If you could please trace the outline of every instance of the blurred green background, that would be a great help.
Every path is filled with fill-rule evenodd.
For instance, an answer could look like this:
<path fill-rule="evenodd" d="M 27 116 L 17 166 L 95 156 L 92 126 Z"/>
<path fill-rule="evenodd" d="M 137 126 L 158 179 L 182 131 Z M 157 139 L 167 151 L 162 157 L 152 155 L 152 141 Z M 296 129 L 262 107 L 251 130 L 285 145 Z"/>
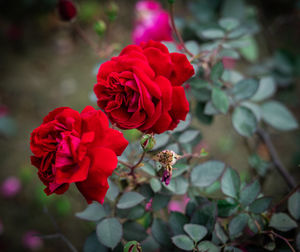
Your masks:
<path fill-rule="evenodd" d="M 109 23 L 108 32 L 100 39 L 93 27 L 96 21 L 100 19 L 107 21 L 107 11 L 112 1 L 87 0 L 75 1 L 79 11 L 76 21 L 88 38 L 96 43 L 104 55 L 97 55 L 78 33 L 75 23 L 61 22 L 56 9 L 57 0 L 18 0 L 16 1 L 0 1 L 0 111 L 0 184 L 9 176 L 19 177 L 22 186 L 20 191 L 15 197 L 5 197 L 0 195 L 0 221 L 4 227 L 0 235 L 0 251 L 28 251 L 22 243 L 22 237 L 28 230 L 35 230 L 42 234 L 56 233 L 56 229 L 48 215 L 44 213 L 44 205 L 48 208 L 61 230 L 80 251 L 86 237 L 94 229 L 92 225 L 74 217 L 75 213 L 85 208 L 86 204 L 85 200 L 73 187 L 63 196 L 45 196 L 42 185 L 36 174 L 36 169 L 30 165 L 29 139 L 31 131 L 41 123 L 44 116 L 53 109 L 60 106 L 68 106 L 80 111 L 87 105 L 97 106 L 93 95 L 93 86 L 96 80 L 96 72 L 100 63 L 106 59 L 112 45 L 117 49 L 131 43 L 131 34 L 134 22 L 134 7 L 136 0 L 115 1 L 119 8 L 116 20 Z M 247 1 L 257 11 L 262 30 L 256 37 L 256 51 L 250 52 L 253 65 L 266 57 L 274 56 L 278 58 L 280 66 L 291 69 L 288 84 L 281 86 L 276 98 L 286 104 L 300 121 L 299 99 L 300 91 L 299 85 L 300 61 L 300 1 L 294 0 L 251 0 Z M 201 129 L 203 137 L 202 144 L 208 149 L 210 156 L 228 162 L 246 177 L 253 173 L 248 161 L 249 151 L 242 138 L 233 130 L 230 120 L 225 116 L 220 116 L 210 125 L 204 125 L 195 119 L 194 124 Z M 300 131 L 285 133 L 272 132 L 274 142 L 284 163 L 299 182 L 300 144 Z M 265 177 L 264 192 L 278 199 L 287 191 L 287 187 L 276 172 L 269 171 Z M 189 21 L 193 18 L 188 6 L 192 0 L 178 1 L 176 3 L 176 16 Z M 68 251 L 67 247 L 60 239 L 55 240 L 45 240 L 41 251 Z M 264 145 L 259 145 L 257 149 L 260 155 L 268 160 L 268 154 Z M 219 15 L 224 0 L 214 0 L 216 5 L 215 14 Z M 185 40 L 194 39 L 186 28 L 183 32 Z M 241 59 L 238 65 L 242 70 L 244 63 Z M 167 7 L 166 0 L 161 3 Z"/>

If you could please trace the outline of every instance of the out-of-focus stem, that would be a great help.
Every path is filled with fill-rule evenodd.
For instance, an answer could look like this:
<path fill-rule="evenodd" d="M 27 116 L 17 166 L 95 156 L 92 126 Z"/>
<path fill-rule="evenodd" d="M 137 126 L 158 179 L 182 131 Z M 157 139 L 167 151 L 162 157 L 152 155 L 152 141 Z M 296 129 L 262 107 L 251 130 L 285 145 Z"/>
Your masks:
<path fill-rule="evenodd" d="M 294 179 L 282 163 L 274 146 L 268 133 L 261 128 L 258 128 L 256 132 L 257 134 L 260 138 L 266 145 L 271 156 L 272 161 L 275 167 L 282 177 L 283 177 L 290 189 L 292 189 L 296 187 L 296 183 Z"/>
<path fill-rule="evenodd" d="M 186 47 L 181 35 L 177 29 L 175 24 L 174 15 L 174 4 L 172 3 L 168 5 L 171 7 L 169 9 L 171 21 L 171 25 L 173 30 L 176 35 L 177 39 L 179 40 L 180 44 L 184 50 L 189 56 L 193 57 L 195 55 L 189 51 Z"/>

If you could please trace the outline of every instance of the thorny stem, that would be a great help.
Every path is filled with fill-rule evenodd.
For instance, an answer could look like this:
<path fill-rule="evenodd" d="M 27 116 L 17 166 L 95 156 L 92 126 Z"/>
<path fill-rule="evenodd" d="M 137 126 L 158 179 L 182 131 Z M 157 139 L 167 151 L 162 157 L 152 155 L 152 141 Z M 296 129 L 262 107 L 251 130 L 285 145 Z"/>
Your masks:
<path fill-rule="evenodd" d="M 195 55 L 189 51 L 186 47 L 183 40 L 181 35 L 177 29 L 175 24 L 174 15 L 174 4 L 170 4 L 169 7 L 170 5 L 169 12 L 170 12 L 171 24 L 172 28 L 176 35 L 176 36 L 178 39 L 180 43 L 180 44 L 187 54 L 191 56 L 192 57 Z"/>
<path fill-rule="evenodd" d="M 256 132 L 257 134 L 260 138 L 266 145 L 271 156 L 272 160 L 273 163 L 275 167 L 284 179 L 290 188 L 291 189 L 295 188 L 296 187 L 296 183 L 294 179 L 287 170 L 282 163 L 274 146 L 268 133 L 261 128 L 258 128 Z"/>
<path fill-rule="evenodd" d="M 51 214 L 46 206 L 44 206 L 44 211 L 49 217 L 53 225 L 57 231 L 57 233 L 48 235 L 37 235 L 43 239 L 53 239 L 58 238 L 62 239 L 72 252 L 78 252 L 78 251 L 75 247 L 70 241 L 69 239 L 64 236 L 61 232 L 59 227 L 53 216 Z"/>
<path fill-rule="evenodd" d="M 262 233 L 266 234 L 270 234 L 274 235 L 274 236 L 279 238 L 281 239 L 288 245 L 292 252 L 296 252 L 296 251 L 290 243 L 288 239 L 276 233 L 272 230 L 268 231 L 263 231 Z"/>
<path fill-rule="evenodd" d="M 136 169 L 143 160 L 145 156 L 146 152 L 144 150 L 138 162 L 134 165 L 130 167 L 131 171 L 130 171 L 129 175 L 132 175 L 135 179 L 135 172 L 134 174 L 135 167 Z"/>

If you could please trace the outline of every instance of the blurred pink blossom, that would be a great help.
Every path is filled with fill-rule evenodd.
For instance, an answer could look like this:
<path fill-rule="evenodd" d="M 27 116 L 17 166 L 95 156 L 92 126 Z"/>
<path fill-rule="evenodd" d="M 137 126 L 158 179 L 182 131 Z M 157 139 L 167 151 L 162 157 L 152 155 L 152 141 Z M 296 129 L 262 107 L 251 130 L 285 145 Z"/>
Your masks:
<path fill-rule="evenodd" d="M 0 118 L 8 115 L 9 111 L 7 107 L 4 105 L 0 105 Z"/>
<path fill-rule="evenodd" d="M 190 198 L 187 197 L 187 195 L 184 195 L 181 200 L 171 200 L 169 203 L 168 208 L 169 212 L 174 211 L 180 212 L 183 213 L 185 212 L 186 205 L 187 205 L 190 199 Z"/>
<path fill-rule="evenodd" d="M 135 8 L 136 12 L 136 17 L 134 30 L 132 36 L 134 43 L 138 44 L 143 41 L 146 42 L 150 40 L 161 41 L 172 41 L 172 30 L 169 21 L 169 16 L 168 12 L 163 9 L 159 3 L 153 0 L 143 0 L 138 2 L 137 3 Z"/>
<path fill-rule="evenodd" d="M 18 194 L 21 189 L 21 184 L 19 179 L 15 177 L 11 176 L 13 177 L 7 177 L 9 178 L 5 179 L 0 188 L 0 191 L 3 196 L 9 198 L 9 197 L 13 197 L 17 194 Z"/>
<path fill-rule="evenodd" d="M 43 242 L 41 238 L 37 236 L 38 234 L 38 232 L 31 230 L 25 233 L 22 238 L 22 242 L 24 247 L 32 251 L 36 251 L 40 249 L 43 245 Z"/>
<path fill-rule="evenodd" d="M 146 203 L 145 210 L 148 211 L 152 211 L 152 203 L 153 199 L 152 198 Z"/>

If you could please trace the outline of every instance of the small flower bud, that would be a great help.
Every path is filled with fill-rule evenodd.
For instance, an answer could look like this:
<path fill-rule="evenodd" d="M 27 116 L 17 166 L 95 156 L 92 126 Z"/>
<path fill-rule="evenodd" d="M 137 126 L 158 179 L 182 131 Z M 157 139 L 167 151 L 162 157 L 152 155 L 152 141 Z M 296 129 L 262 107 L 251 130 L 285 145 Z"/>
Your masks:
<path fill-rule="evenodd" d="M 110 21 L 114 21 L 116 19 L 119 9 L 119 8 L 117 4 L 113 2 L 110 2 L 106 10 L 106 13 Z"/>
<path fill-rule="evenodd" d="M 147 211 L 151 211 L 152 209 L 152 203 L 153 199 L 152 198 L 146 203 L 145 210 Z"/>
<path fill-rule="evenodd" d="M 127 252 L 142 252 L 142 249 L 140 243 L 136 241 L 132 241 L 128 242 L 124 247 L 124 250 L 122 251 Z"/>
<path fill-rule="evenodd" d="M 143 136 L 140 142 L 141 146 L 145 152 L 152 150 L 156 143 L 155 139 L 154 139 L 153 135 L 149 134 L 147 134 Z"/>
<path fill-rule="evenodd" d="M 102 36 L 106 30 L 106 23 L 102 20 L 98 20 L 94 25 L 94 29 L 96 33 L 100 36 Z"/>
<path fill-rule="evenodd" d="M 72 21 L 77 15 L 77 9 L 73 1 L 69 0 L 59 0 L 58 5 L 58 11 L 60 16 L 63 21 Z"/>

